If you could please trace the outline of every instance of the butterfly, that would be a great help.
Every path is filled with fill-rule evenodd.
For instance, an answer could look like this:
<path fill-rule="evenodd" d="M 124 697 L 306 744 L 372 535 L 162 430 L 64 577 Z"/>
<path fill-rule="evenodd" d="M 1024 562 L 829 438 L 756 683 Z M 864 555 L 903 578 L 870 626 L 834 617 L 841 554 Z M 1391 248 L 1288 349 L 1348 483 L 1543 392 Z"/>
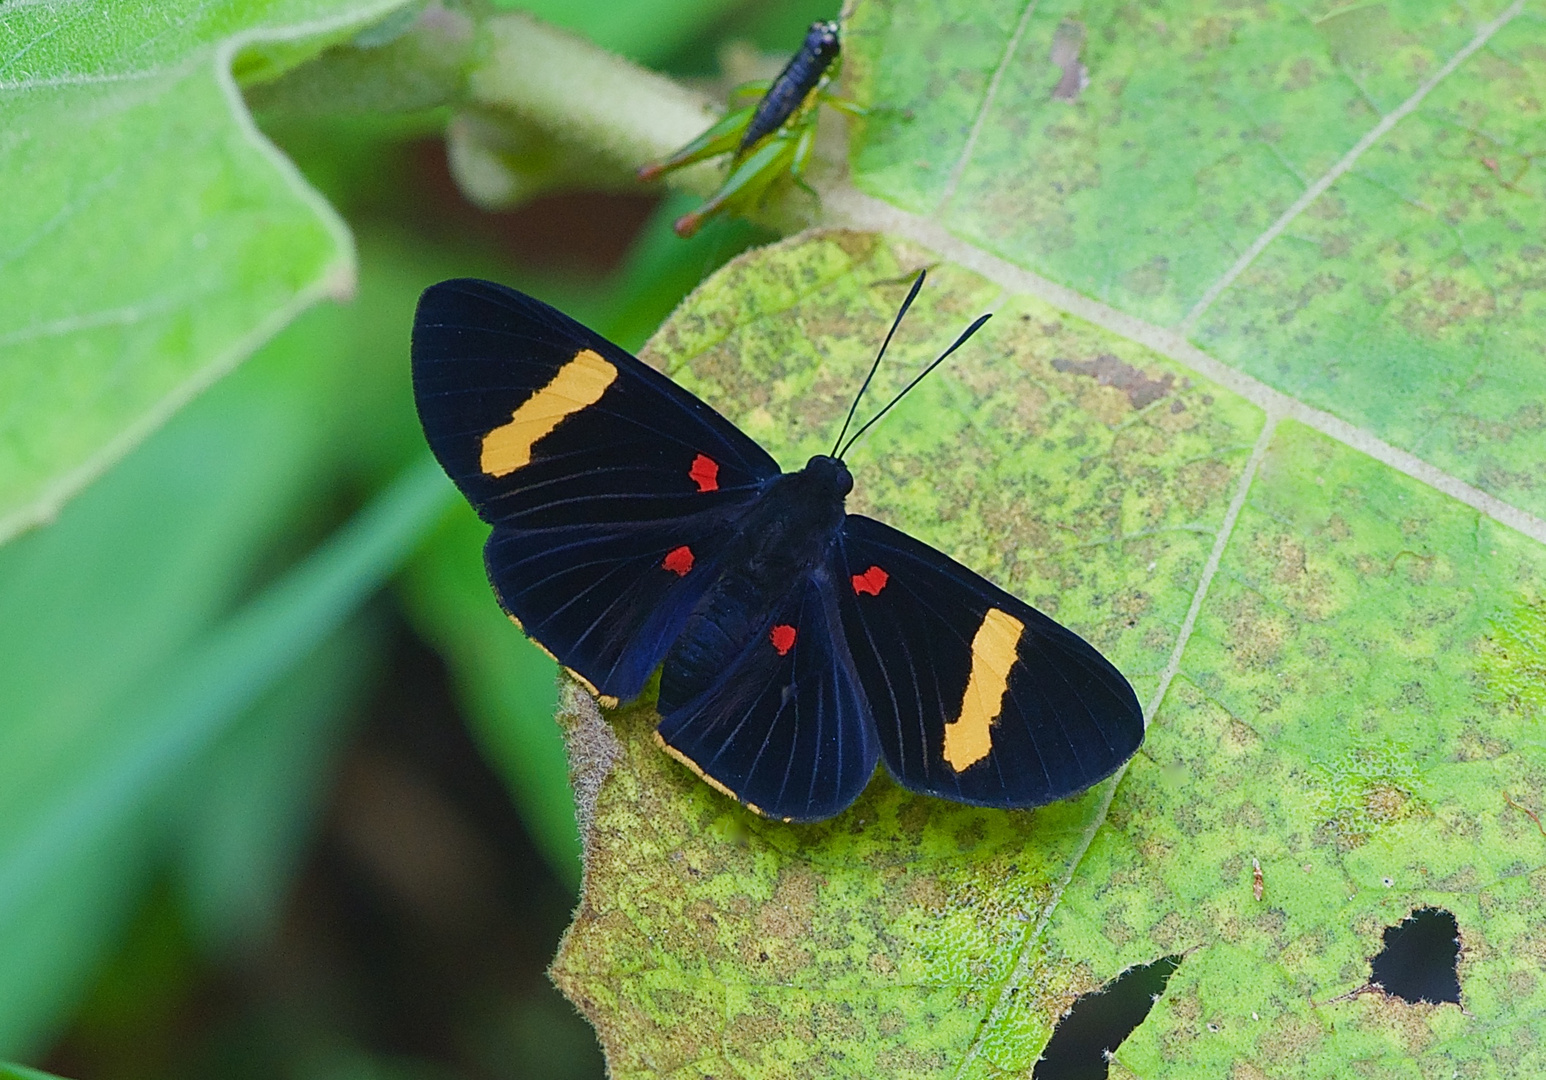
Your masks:
<path fill-rule="evenodd" d="M 982 807 L 1032 807 L 1077 794 L 1118 769 L 1143 740 L 1143 716 L 1131 686 L 1111 663 L 1078 635 L 934 548 L 878 520 L 844 511 L 854 481 L 842 455 L 902 394 L 848 439 L 786 474 L 768 452 L 703 401 L 614 344 L 548 305 L 496 283 L 460 278 L 428 287 L 417 307 L 412 340 L 413 388 L 423 430 L 442 467 L 492 530 L 483 552 L 492 588 L 508 617 L 609 706 L 637 697 L 659 667 L 657 742 L 704 781 L 763 816 L 792 821 L 825 820 L 852 804 L 881 762 L 906 789 Z M 985 315 L 907 387 L 915 385 L 982 326 Z M 924 280 L 920 274 L 885 340 L 888 344 Z"/>

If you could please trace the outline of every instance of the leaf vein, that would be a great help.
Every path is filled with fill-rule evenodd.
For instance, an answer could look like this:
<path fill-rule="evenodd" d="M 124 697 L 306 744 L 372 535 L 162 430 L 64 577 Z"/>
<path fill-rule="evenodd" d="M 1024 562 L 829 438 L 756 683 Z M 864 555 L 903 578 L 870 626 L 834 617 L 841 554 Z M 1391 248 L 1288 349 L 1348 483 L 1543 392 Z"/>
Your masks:
<path fill-rule="evenodd" d="M 935 210 L 935 214 L 942 214 L 954 197 L 965 169 L 969 163 L 977 141 L 995 101 L 1002 78 L 1017 50 L 1037 6 L 1037 0 L 1028 0 L 1008 41 L 1003 54 L 990 79 L 972 126 L 948 178 Z"/>
<path fill-rule="evenodd" d="M 1404 118 L 1412 113 L 1433 90 L 1524 9 L 1524 0 L 1516 1 L 1490 22 L 1483 25 L 1469 43 L 1455 54 L 1398 107 L 1387 114 L 1314 183 L 1270 226 L 1263 232 L 1209 288 L 1177 326 L 1181 334 L 1190 334 L 1201 317 L 1267 247 L 1306 209 L 1352 168 L 1362 155 Z"/>

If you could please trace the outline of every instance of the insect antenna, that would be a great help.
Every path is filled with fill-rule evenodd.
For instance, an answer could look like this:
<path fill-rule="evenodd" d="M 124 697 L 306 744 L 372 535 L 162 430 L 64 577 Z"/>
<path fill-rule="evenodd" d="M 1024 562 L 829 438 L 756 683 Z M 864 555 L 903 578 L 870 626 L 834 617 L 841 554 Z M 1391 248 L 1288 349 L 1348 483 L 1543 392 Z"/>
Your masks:
<path fill-rule="evenodd" d="M 981 328 L 991 316 L 991 312 L 980 316 L 957 338 L 955 342 L 911 381 L 885 406 L 857 430 L 842 446 L 842 450 L 834 455 L 841 459 L 863 433 L 879 420 L 928 375 Z"/>
<path fill-rule="evenodd" d="M 926 277 L 926 270 L 920 270 L 918 275 L 897 314 L 867 375 L 853 401 L 842 428 L 834 444 L 832 456 L 840 457 L 838 450 L 855 413 L 858 405 L 878 369 L 885 352 L 900 323 L 919 292 Z"/>

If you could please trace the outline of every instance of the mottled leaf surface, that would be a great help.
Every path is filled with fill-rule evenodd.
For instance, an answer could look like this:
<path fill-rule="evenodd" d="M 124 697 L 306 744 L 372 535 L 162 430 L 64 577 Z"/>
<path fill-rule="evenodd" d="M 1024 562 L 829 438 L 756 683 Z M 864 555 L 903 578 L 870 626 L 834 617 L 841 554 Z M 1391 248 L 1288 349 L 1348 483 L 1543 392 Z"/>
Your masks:
<path fill-rule="evenodd" d="M 1175 330 L 1218 359 L 1308 404 L 1337 416 L 1540 518 L 1546 513 L 1546 216 L 1546 15 L 1538 4 L 1492 0 L 1470 6 L 1434 2 L 1258 4 L 1169 0 L 1138 6 L 1008 0 L 897 0 L 856 5 L 850 25 L 850 69 L 858 98 L 880 107 L 860 130 L 851 155 L 856 183 L 866 192 L 941 224 L 958 238 L 1159 328 Z"/>
<path fill-rule="evenodd" d="M 262 78 L 302 59 L 394 6 L 393 0 L 267 0 L 261 3 L 43 1 L 9 6 L 0 24 L 0 329 L 0 539 L 55 512 L 60 502 L 119 457 L 177 408 L 321 296 L 347 294 L 353 280 L 353 252 L 342 222 L 250 122 L 235 81 Z"/>
<path fill-rule="evenodd" d="M 996 312 L 984 332 L 864 439 L 851 458 L 857 485 L 850 504 L 938 545 L 1088 636 L 1130 676 L 1153 718 L 1144 747 L 1124 772 L 1079 798 L 1031 812 L 984 811 L 908 794 L 880 775 L 847 813 L 814 827 L 766 822 L 711 790 L 654 746 L 651 697 L 603 716 L 576 690 L 563 709 L 578 767 L 588 860 L 583 901 L 553 974 L 598 1027 L 616 1077 L 1026 1076 L 1070 1002 L 1135 964 L 1183 957 L 1158 1005 L 1116 1054 L 1113 1076 L 1536 1075 L 1546 1026 L 1546 837 L 1524 810 L 1546 811 L 1542 673 L 1546 668 L 1546 548 L 1470 507 L 1298 422 L 1280 419 L 1129 340 L 967 272 L 910 243 L 839 231 L 791 241 L 732 262 L 679 309 L 644 353 L 771 448 L 786 469 L 825 450 L 913 272 L 927 263 L 932 272 L 881 376 L 880 402 L 985 308 Z M 1366 985 L 1384 928 L 1422 905 L 1453 911 L 1462 930 L 1461 1008 L 1391 1000 Z M 1262 867 L 1263 898 L 1253 895 L 1253 861 Z"/>

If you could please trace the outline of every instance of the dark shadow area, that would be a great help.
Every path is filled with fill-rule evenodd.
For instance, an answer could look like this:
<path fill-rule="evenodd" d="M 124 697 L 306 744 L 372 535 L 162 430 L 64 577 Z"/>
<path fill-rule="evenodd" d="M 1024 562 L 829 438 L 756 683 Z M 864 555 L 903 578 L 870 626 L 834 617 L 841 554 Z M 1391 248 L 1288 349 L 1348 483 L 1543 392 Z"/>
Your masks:
<path fill-rule="evenodd" d="M 509 210 L 486 210 L 464 200 L 450 170 L 443 141 L 431 136 L 405 146 L 410 184 L 380 196 L 381 205 L 372 208 L 400 220 L 410 220 L 420 235 L 432 241 L 451 244 L 470 236 L 486 241 L 500 257 L 530 273 L 545 273 L 599 279 L 619 268 L 644 225 L 662 200 L 662 189 L 641 184 L 636 192 L 554 191 Z"/>
<path fill-rule="evenodd" d="M 1457 969 L 1460 947 L 1457 921 L 1449 911 L 1437 908 L 1421 908 L 1397 925 L 1387 927 L 1383 935 L 1384 949 L 1371 960 L 1371 982 L 1389 994 L 1411 1003 L 1461 1003 Z"/>
<path fill-rule="evenodd" d="M 1149 964 L 1130 968 L 1100 990 L 1080 997 L 1058 1025 L 1033 1071 L 1033 1080 L 1104 1080 L 1108 1075 L 1108 1057 L 1146 1017 L 1181 962 L 1181 956 L 1167 956 Z"/>
<path fill-rule="evenodd" d="M 325 817 L 273 934 L 239 955 L 211 956 L 198 949 L 172 889 L 158 887 L 130 930 L 127 945 L 43 1065 L 59 1075 L 103 1080 L 169 1080 L 378 1076 L 448 1080 L 589 1080 L 603 1076 L 603 1060 L 591 1028 L 547 980 L 546 970 L 575 901 L 530 840 L 502 782 L 487 764 L 456 705 L 442 661 L 395 613 L 386 613 L 391 628 L 387 664 L 340 761 Z"/>

